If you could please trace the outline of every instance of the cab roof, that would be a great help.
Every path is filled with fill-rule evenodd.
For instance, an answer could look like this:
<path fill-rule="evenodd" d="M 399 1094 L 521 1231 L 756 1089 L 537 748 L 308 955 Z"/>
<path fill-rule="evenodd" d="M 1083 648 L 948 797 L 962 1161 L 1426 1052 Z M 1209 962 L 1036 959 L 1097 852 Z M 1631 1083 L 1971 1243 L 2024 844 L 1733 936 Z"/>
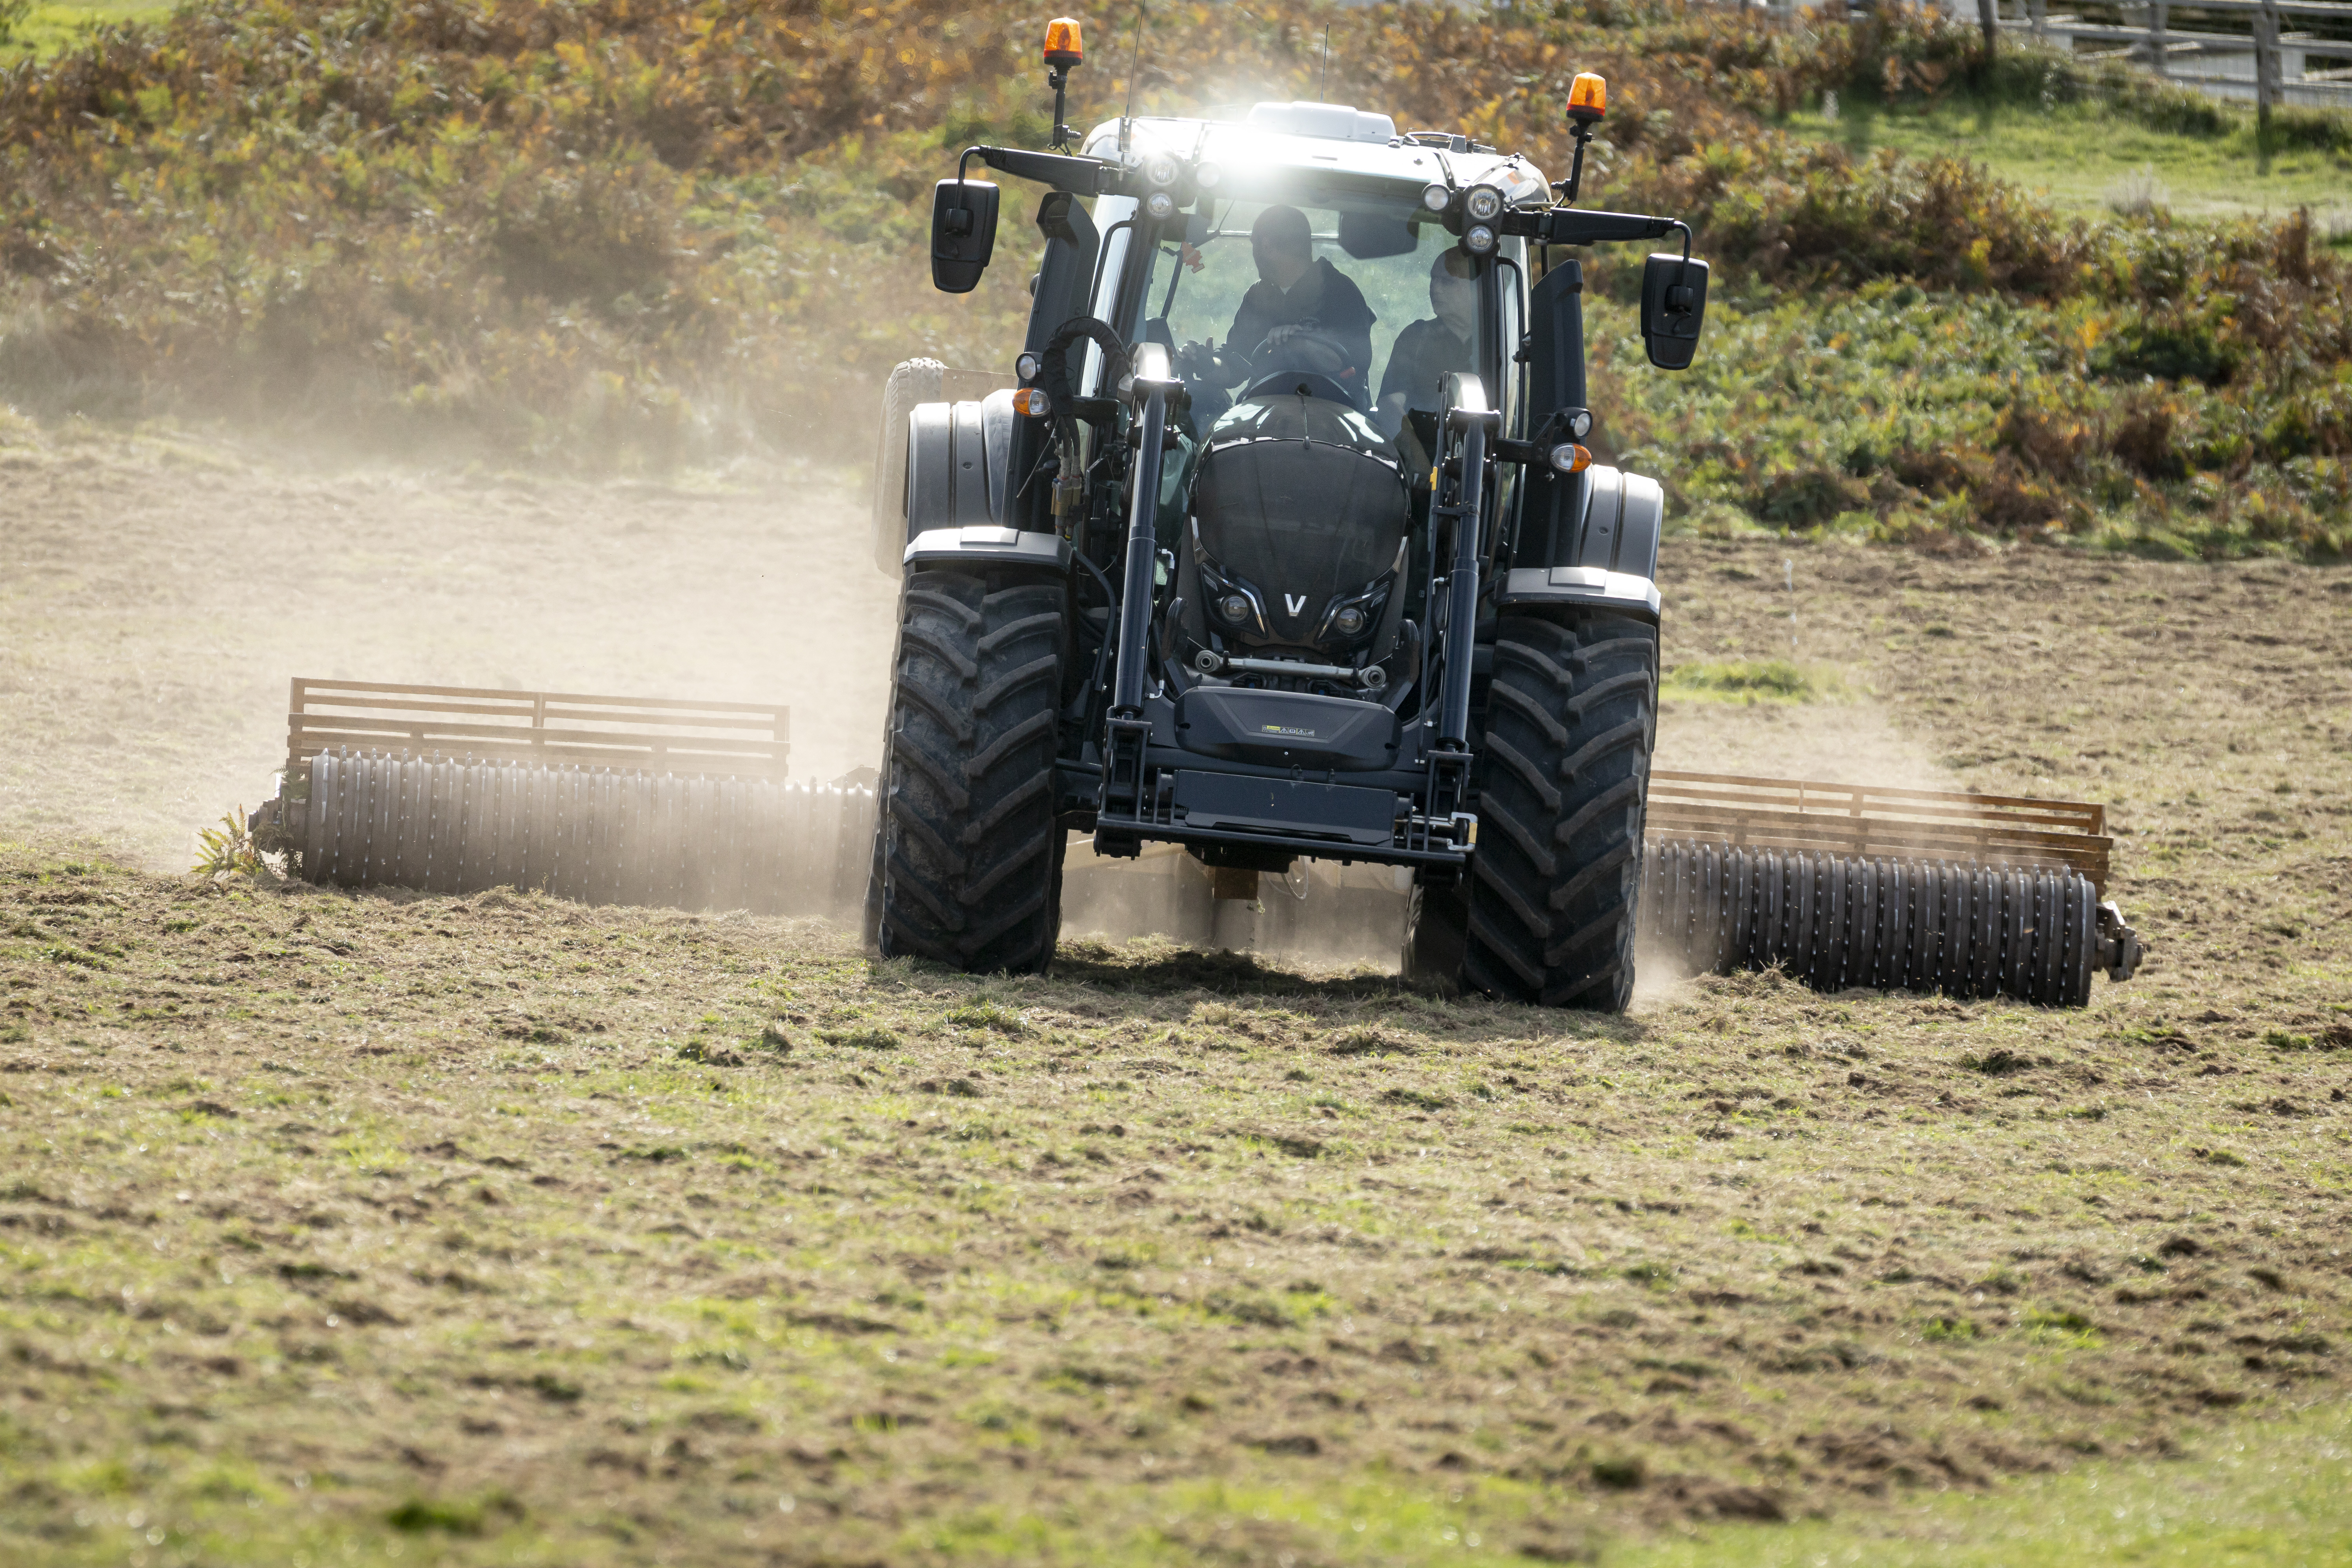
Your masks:
<path fill-rule="evenodd" d="M 1335 104 L 1259 102 L 1237 116 L 1212 110 L 1202 118 L 1139 117 L 1127 122 L 1125 154 L 1121 151 L 1122 121 L 1105 121 L 1087 133 L 1080 150 L 1087 156 L 1133 164 L 1157 153 L 1213 164 L 1232 174 L 1258 170 L 1269 174 L 1339 174 L 1349 186 L 1370 180 L 1398 184 L 1401 193 L 1436 183 L 1463 187 L 1483 183 L 1496 184 L 1513 205 L 1549 204 L 1551 193 L 1541 170 L 1522 157 L 1472 144 L 1465 138 L 1418 132 L 1400 133 L 1390 116 Z"/>

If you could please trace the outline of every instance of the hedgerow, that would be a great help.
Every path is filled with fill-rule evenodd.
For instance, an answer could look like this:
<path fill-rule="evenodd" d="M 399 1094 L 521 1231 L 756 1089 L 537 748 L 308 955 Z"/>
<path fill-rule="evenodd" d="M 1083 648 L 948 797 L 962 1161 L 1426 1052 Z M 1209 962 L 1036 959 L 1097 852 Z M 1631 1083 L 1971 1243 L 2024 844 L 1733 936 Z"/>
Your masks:
<path fill-rule="evenodd" d="M 371 447 L 653 467 L 751 447 L 863 448 L 881 374 L 908 354 L 994 365 L 1025 310 L 1026 226 L 1008 224 L 990 281 L 961 301 L 930 292 L 922 259 L 925 195 L 959 147 L 982 137 L 1042 142 L 1048 103 L 1032 55 L 1048 10 L 978 12 L 932 0 L 199 0 L 159 24 L 111 26 L 61 53 L 0 70 L 0 392 L 53 413 L 226 416 Z M 1589 167 L 1588 200 L 1689 216 L 1743 321 L 1880 309 L 1879 332 L 1916 339 L 1919 320 L 2003 309 L 2012 334 L 2048 350 L 2029 396 L 2053 419 L 2120 429 L 2148 397 L 2174 407 L 2161 460 L 2129 470 L 2147 492 L 1998 431 L 2023 389 L 1992 398 L 1940 437 L 1965 444 L 1831 483 L 1770 478 L 1812 463 L 1763 443 L 1752 475 L 1674 439 L 1643 447 L 1677 489 L 1769 523 L 1825 524 L 1866 510 L 1886 529 L 1935 506 L 1949 527 L 2152 528 L 2216 485 L 2231 517 L 2273 493 L 2277 542 L 2310 552 L 2342 549 L 2347 336 L 2345 263 L 2313 245 L 2307 226 L 2065 220 L 1972 164 L 1868 158 L 1786 137 L 1772 121 L 1831 89 L 1906 100 L 1959 89 L 2108 99 L 2139 118 L 2194 131 L 2201 100 L 2042 56 L 2006 56 L 1984 72 L 1973 29 L 1906 6 L 1792 27 L 1680 0 L 1467 9 L 1442 3 L 1352 8 L 1281 0 L 1156 9 L 1133 89 L 1144 111 L 1314 92 L 1329 28 L 1329 95 L 1523 150 L 1556 171 L 1569 162 L 1559 108 L 1578 68 L 1611 77 L 1611 118 Z M 1096 20 L 1073 118 L 1115 114 L 1129 92 L 1124 13 Z M 1618 422 L 1636 447 L 1643 421 L 1688 394 L 1624 377 Z M 1847 425 L 1891 417 L 1903 400 L 1876 382 L 1852 384 Z M 1917 375 L 1966 385 L 1971 372 L 1930 344 Z M 1702 364 L 1741 351 L 1728 314 Z M 2296 489 L 2281 465 L 2301 462 L 2321 478 Z M 1797 409 L 1764 400 L 1759 431 Z"/>

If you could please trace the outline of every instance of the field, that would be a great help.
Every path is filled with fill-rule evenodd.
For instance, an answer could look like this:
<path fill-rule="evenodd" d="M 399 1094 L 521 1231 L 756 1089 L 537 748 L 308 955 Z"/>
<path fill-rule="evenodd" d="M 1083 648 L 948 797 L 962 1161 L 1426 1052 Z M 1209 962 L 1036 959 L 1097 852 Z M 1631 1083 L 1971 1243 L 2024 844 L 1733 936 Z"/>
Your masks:
<path fill-rule="evenodd" d="M 1625 1019 L 1578 1017 L 1406 991 L 1375 963 L 1342 968 L 1070 936 L 1049 979 L 985 983 L 867 958 L 823 923 L 561 905 L 534 896 L 359 896 L 175 875 L 194 828 L 260 784 L 295 668 L 539 681 L 575 669 L 652 688 L 789 695 L 811 773 L 867 762 L 888 601 L 856 538 L 854 481 L 826 470 L 740 468 L 674 488 L 298 468 L 261 449 L 16 426 L 0 519 L 0 723 L 10 736 L 0 853 L 0 1533 L 36 1563 L 641 1563 L 2335 1562 L 2352 1538 L 2343 1409 L 2352 1033 L 2352 572 L 2284 562 L 2171 563 L 2046 545 L 1938 555 L 1830 541 L 1675 541 L 1665 566 L 1674 691 L 1660 757 L 2087 795 L 2116 808 L 2120 898 L 2151 942 L 2148 968 L 2081 1013 L 1658 976 Z M 818 621 L 775 584 L 816 581 L 830 603 Z"/>
<path fill-rule="evenodd" d="M 522 893 L 436 900 L 186 874 L 199 830 L 268 792 L 292 675 L 789 700 L 796 775 L 825 780 L 877 760 L 895 588 L 870 565 L 863 485 L 877 378 L 908 353 L 1001 365 L 1034 238 L 1010 226 L 988 285 L 957 303 L 920 286 L 921 207 L 954 146 L 1041 137 L 1028 23 L 917 0 L 108 4 L 33 6 L 0 73 L 0 1559 L 63 1565 L 884 1564 L 2333 1564 L 2352 1546 L 2352 323 L 2343 122 L 2296 119 L 2258 156 L 2244 115 L 2022 54 L 1975 73 L 1973 29 L 1899 8 L 1783 30 L 1716 5 L 1154 7 L 1142 105 L 1308 95 L 1329 26 L 1332 94 L 1526 148 L 1557 174 L 1567 74 L 1611 76 L 1597 199 L 1690 216 L 1717 279 L 1700 363 L 1678 378 L 1639 367 L 1624 267 L 1591 264 L 1598 447 L 1669 486 L 1663 764 L 2094 798 L 2112 808 L 2118 899 L 2150 944 L 2144 972 L 2074 1013 L 1649 971 L 1623 1018 L 1553 1014 L 1403 987 L 1386 941 L 1293 952 L 1188 951 L 1074 907 L 1049 977 L 982 981 L 871 958 L 831 922 L 569 905 Z M 1075 118 L 1100 119 L 1130 86 L 1098 17 Z"/>

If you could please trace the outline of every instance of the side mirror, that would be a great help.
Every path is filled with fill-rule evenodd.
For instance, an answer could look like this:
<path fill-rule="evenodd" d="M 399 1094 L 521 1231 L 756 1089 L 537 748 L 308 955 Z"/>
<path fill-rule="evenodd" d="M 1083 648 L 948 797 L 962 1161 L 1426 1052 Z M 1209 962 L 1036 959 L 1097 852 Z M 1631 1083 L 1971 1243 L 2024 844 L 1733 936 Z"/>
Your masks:
<path fill-rule="evenodd" d="M 1640 325 L 1651 363 L 1663 370 L 1686 369 L 1693 361 L 1702 329 L 1708 279 L 1708 263 L 1670 253 L 1654 253 L 1647 258 L 1643 280 Z"/>
<path fill-rule="evenodd" d="M 931 259 L 934 285 L 942 292 L 961 294 L 975 289 L 992 258 L 999 210 L 999 188 L 991 182 L 957 180 L 940 181 L 935 187 L 931 231 Z"/>

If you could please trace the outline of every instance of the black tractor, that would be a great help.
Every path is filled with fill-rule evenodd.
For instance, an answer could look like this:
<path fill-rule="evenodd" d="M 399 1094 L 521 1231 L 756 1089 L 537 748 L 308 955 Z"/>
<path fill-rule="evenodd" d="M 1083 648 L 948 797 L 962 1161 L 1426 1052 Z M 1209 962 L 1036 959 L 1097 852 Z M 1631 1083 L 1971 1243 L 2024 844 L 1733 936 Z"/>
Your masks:
<path fill-rule="evenodd" d="M 965 175 L 974 163 L 1043 188 L 1034 218 L 1045 241 L 1013 384 L 977 398 L 895 407 L 877 556 L 904 581 L 868 922 L 878 949 L 975 971 L 1037 972 L 1055 951 L 1065 847 L 1075 832 L 1111 857 L 1171 841 L 1223 873 L 1284 872 L 1300 857 L 1410 868 L 1406 973 L 1541 1004 L 1620 1010 L 1629 1001 L 1658 668 L 1660 486 L 1591 460 L 1578 247 L 1682 236 L 1643 269 L 1641 324 L 1654 364 L 1682 369 L 1696 349 L 1708 276 L 1677 219 L 1577 209 L 1575 176 L 1555 186 L 1524 157 L 1337 104 L 1260 103 L 1244 118 L 1115 120 L 1056 152 L 975 146 L 934 193 L 933 281 L 949 293 L 973 289 L 993 253 L 1000 187 Z M 1570 104 L 1578 164 L 1604 105 L 1599 78 L 1580 77 Z"/>

